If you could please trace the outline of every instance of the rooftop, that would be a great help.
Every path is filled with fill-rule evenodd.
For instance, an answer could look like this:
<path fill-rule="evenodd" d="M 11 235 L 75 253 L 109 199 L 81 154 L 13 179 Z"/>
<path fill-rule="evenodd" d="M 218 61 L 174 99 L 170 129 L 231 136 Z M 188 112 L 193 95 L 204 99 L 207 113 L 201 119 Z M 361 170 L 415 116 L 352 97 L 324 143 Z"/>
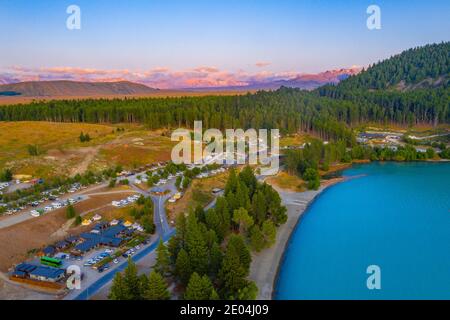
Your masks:
<path fill-rule="evenodd" d="M 53 279 L 57 278 L 66 272 L 64 271 L 66 270 L 60 269 L 44 266 L 37 266 L 31 273 L 30 271 L 30 275 L 38 276 L 47 278 L 48 279 Z"/>

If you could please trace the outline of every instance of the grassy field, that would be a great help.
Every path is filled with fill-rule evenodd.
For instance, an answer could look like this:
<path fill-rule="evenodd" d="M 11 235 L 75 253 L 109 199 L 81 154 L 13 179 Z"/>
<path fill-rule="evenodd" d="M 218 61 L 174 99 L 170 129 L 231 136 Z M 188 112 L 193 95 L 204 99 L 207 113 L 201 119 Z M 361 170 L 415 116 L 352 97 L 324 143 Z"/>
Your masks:
<path fill-rule="evenodd" d="M 106 167 L 111 163 L 119 164 L 125 167 L 134 168 L 150 163 L 169 160 L 172 148 L 176 144 L 170 140 L 170 137 L 162 136 L 162 131 L 150 131 L 142 129 L 133 129 L 125 133 L 118 139 L 102 147 L 92 163 L 91 169 L 96 169 Z"/>
<path fill-rule="evenodd" d="M 266 179 L 267 183 L 273 185 L 282 189 L 288 190 L 296 192 L 302 192 L 306 190 L 305 183 L 303 180 L 296 176 L 288 174 L 288 173 L 284 171 L 280 171 L 276 176 L 270 177 Z"/>
<path fill-rule="evenodd" d="M 306 142 L 311 138 L 309 135 L 305 134 L 296 134 L 292 135 L 286 136 L 280 138 L 280 147 L 293 146 L 299 146 Z"/>
<path fill-rule="evenodd" d="M 120 164 L 125 168 L 132 168 L 156 161 L 169 160 L 171 149 L 174 143 L 170 141 L 170 137 L 163 136 L 161 131 L 149 131 L 141 126 L 129 125 L 109 125 L 70 123 L 31 122 L 0 122 L 0 169 L 7 167 L 12 169 L 15 174 L 22 175 L 30 175 L 34 177 L 48 177 L 54 175 L 73 175 L 84 172 L 89 169 L 98 170 Z M 88 142 L 81 143 L 79 137 L 81 132 L 88 134 L 92 139 Z M 29 146 L 37 147 L 38 155 L 30 155 Z M 125 131 L 116 132 L 118 127 L 125 128 Z"/>

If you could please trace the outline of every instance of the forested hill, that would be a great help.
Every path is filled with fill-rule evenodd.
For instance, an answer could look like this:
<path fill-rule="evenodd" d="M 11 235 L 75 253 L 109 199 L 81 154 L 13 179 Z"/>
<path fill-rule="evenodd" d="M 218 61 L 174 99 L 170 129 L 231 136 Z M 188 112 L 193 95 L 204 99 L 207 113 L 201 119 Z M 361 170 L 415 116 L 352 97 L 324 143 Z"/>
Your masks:
<path fill-rule="evenodd" d="M 338 87 L 345 90 L 366 89 L 372 90 L 387 89 L 407 90 L 421 88 L 448 87 L 450 79 L 450 42 L 444 42 L 439 44 L 432 44 L 407 50 L 386 60 L 373 65 L 366 70 L 357 75 L 352 76 L 340 83 Z"/>
<path fill-rule="evenodd" d="M 357 75 L 348 78 L 337 85 L 328 85 L 318 88 L 315 92 L 318 96 L 331 98 L 337 101 L 355 103 L 363 110 L 373 109 L 370 105 L 374 104 L 382 108 L 384 114 L 388 114 L 392 116 L 388 121 L 411 125 L 420 124 L 436 125 L 440 123 L 450 123 L 450 42 L 434 44 L 408 50 L 391 58 L 374 65 Z M 380 118 L 376 114 L 371 118 Z"/>

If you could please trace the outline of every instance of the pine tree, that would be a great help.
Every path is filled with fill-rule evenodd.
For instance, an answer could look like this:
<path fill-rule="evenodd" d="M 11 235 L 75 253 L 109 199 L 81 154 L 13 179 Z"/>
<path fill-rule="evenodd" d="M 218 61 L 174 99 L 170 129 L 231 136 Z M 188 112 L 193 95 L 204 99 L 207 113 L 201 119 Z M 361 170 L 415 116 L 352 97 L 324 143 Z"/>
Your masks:
<path fill-rule="evenodd" d="M 229 175 L 225 188 L 225 193 L 224 191 L 225 196 L 226 196 L 231 193 L 235 193 L 237 189 L 238 185 L 238 179 L 236 174 L 236 170 L 233 168 L 231 168 L 230 171 Z"/>
<path fill-rule="evenodd" d="M 184 299 L 189 300 L 208 300 L 211 296 L 213 288 L 212 284 L 209 278 L 205 275 L 201 278 L 195 271 L 191 276 L 184 295 Z"/>
<path fill-rule="evenodd" d="M 129 257 L 128 261 L 128 265 L 125 269 L 123 279 L 126 289 L 128 292 L 128 294 L 131 298 L 131 300 L 140 300 L 142 295 L 141 290 L 140 291 L 141 285 L 140 280 L 137 273 L 137 268 L 134 262 Z"/>
<path fill-rule="evenodd" d="M 229 240 L 228 244 L 227 249 L 234 250 L 238 256 L 239 257 L 239 261 L 241 265 L 244 269 L 246 273 L 246 275 L 248 275 L 251 262 L 251 255 L 250 251 L 245 243 L 244 238 L 240 235 L 232 235 Z"/>
<path fill-rule="evenodd" d="M 265 220 L 267 213 L 266 201 L 267 201 L 262 191 L 258 191 L 254 194 L 252 202 L 252 213 L 255 220 L 258 224 L 260 224 Z"/>
<path fill-rule="evenodd" d="M 209 273 L 212 275 L 217 275 L 218 272 L 222 262 L 223 256 L 223 254 L 219 244 L 218 243 L 214 243 L 211 248 L 210 251 L 210 258 Z"/>
<path fill-rule="evenodd" d="M 272 221 L 268 220 L 269 221 L 265 221 L 262 226 L 262 233 L 266 243 L 266 246 L 269 247 L 275 243 L 276 237 L 276 233 L 277 231 L 275 226 Z"/>
<path fill-rule="evenodd" d="M 148 285 L 146 290 L 143 294 L 143 297 L 147 300 L 166 300 L 170 299 L 170 295 L 167 284 L 162 275 L 156 271 L 152 271 L 149 276 L 148 281 Z"/>
<path fill-rule="evenodd" d="M 211 290 L 211 294 L 209 300 L 219 300 L 220 298 L 216 290 L 214 288 Z"/>
<path fill-rule="evenodd" d="M 247 166 L 240 172 L 239 177 L 240 181 L 244 182 L 247 187 L 249 190 L 249 197 L 252 198 L 257 187 L 257 180 L 250 166 Z"/>
<path fill-rule="evenodd" d="M 264 237 L 259 227 L 255 225 L 256 226 L 253 226 L 250 232 L 250 242 L 252 249 L 258 252 L 262 250 L 265 246 L 265 242 Z"/>
<path fill-rule="evenodd" d="M 113 280 L 108 299 L 113 300 L 131 300 L 131 298 L 128 294 L 128 291 L 122 275 L 119 271 L 115 276 Z"/>
<path fill-rule="evenodd" d="M 162 239 L 160 239 L 160 241 L 156 251 L 156 256 L 157 254 L 156 261 L 155 270 L 163 275 L 166 275 L 170 270 L 170 259 L 168 250 Z"/>
<path fill-rule="evenodd" d="M 184 249 L 181 249 L 178 254 L 176 261 L 175 268 L 175 272 L 179 279 L 183 284 L 187 284 L 192 273 L 190 263 L 189 257 L 187 253 Z"/>
<path fill-rule="evenodd" d="M 186 234 L 186 247 L 192 272 L 196 272 L 201 275 L 205 274 L 208 270 L 208 254 L 207 245 L 205 239 L 195 215 L 196 214 L 190 214 L 187 219 Z"/>
<path fill-rule="evenodd" d="M 225 198 L 221 197 L 220 196 L 217 200 L 215 210 L 218 215 L 220 218 L 219 231 L 216 231 L 219 236 L 219 237 L 223 238 L 230 232 L 231 226 L 231 216 L 228 204 Z"/>
<path fill-rule="evenodd" d="M 249 228 L 254 224 L 253 218 L 248 214 L 247 210 L 241 207 L 240 209 L 234 210 L 233 219 L 233 220 L 239 227 L 239 232 L 242 234 L 246 233 Z"/>
<path fill-rule="evenodd" d="M 71 205 L 69 205 L 66 210 L 66 217 L 67 219 L 71 219 L 75 217 L 76 216 L 76 212 L 73 206 Z"/>
<path fill-rule="evenodd" d="M 239 256 L 233 248 L 227 247 L 226 253 L 222 263 L 222 266 L 219 272 L 218 277 L 219 280 L 223 289 L 224 295 L 227 297 L 236 295 L 239 290 L 243 288 L 247 285 L 246 272 L 240 262 Z"/>
<path fill-rule="evenodd" d="M 237 298 L 239 300 L 254 300 L 257 298 L 258 292 L 258 288 L 254 282 L 252 281 L 251 281 L 243 288 L 239 290 L 238 289 Z"/>

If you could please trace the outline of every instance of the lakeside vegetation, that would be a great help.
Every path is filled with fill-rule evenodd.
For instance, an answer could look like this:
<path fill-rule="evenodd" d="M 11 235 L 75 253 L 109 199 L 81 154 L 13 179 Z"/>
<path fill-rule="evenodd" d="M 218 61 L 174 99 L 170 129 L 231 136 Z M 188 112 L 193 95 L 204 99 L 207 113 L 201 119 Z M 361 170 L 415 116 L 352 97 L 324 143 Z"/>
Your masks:
<path fill-rule="evenodd" d="M 450 159 L 450 148 L 444 147 L 438 155 L 432 147 L 427 148 L 426 152 L 418 152 L 412 145 L 398 146 L 394 148 L 386 147 L 373 147 L 361 145 L 356 145 L 351 148 L 346 147 L 346 143 L 343 141 L 332 142 L 325 144 L 320 139 L 311 139 L 309 143 L 305 144 L 304 149 L 290 150 L 286 150 L 286 168 L 288 173 L 299 176 L 306 182 L 309 189 L 318 189 L 320 185 L 320 176 L 319 171 L 327 172 L 332 164 L 341 163 L 350 163 L 355 160 L 359 161 L 363 160 L 378 161 L 412 161 L 429 160 Z"/>

